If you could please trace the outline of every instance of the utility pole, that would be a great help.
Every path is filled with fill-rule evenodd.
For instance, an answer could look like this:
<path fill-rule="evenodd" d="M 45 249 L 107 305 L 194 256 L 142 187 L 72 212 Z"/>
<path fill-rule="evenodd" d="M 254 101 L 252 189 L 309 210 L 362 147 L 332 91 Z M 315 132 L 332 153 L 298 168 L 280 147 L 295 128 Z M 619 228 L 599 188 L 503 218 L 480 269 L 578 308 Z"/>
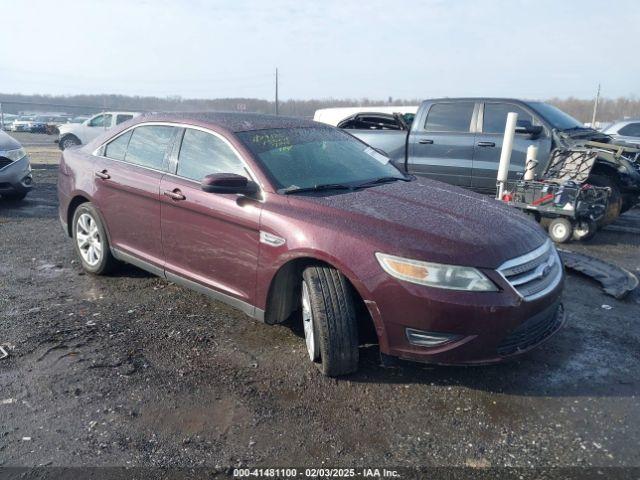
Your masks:
<path fill-rule="evenodd" d="M 595 124 L 596 120 L 597 110 L 599 101 L 600 93 L 600 84 L 598 84 L 597 93 L 595 99 L 593 110 L 592 120 L 591 124 L 591 128 L 595 129 L 596 128 Z"/>
<path fill-rule="evenodd" d="M 276 68 L 275 73 L 275 115 L 279 115 L 278 95 L 278 68 Z"/>

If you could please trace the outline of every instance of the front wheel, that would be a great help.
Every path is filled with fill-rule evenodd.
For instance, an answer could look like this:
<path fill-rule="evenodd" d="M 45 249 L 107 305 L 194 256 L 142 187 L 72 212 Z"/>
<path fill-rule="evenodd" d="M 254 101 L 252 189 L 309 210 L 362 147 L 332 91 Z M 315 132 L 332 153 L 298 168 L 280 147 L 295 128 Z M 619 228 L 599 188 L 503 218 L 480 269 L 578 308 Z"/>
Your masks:
<path fill-rule="evenodd" d="M 358 364 L 358 337 L 357 322 L 352 294 L 348 283 L 344 276 L 334 268 L 322 266 L 315 266 L 304 269 L 303 276 L 301 303 L 306 345 L 309 358 L 316 363 L 323 374 L 332 377 L 351 373 L 357 370 Z"/>
<path fill-rule="evenodd" d="M 111 272 L 115 267 L 117 263 L 110 250 L 109 243 L 104 226 L 96 209 L 91 203 L 83 203 L 76 210 L 73 217 L 73 236 L 75 248 L 84 270 L 92 274 L 101 275 Z"/>
<path fill-rule="evenodd" d="M 59 145 L 62 151 L 63 150 L 75 146 L 80 145 L 81 143 L 79 139 L 73 135 L 67 135 L 60 140 Z"/>
<path fill-rule="evenodd" d="M 548 226 L 548 233 L 550 237 L 554 242 L 559 243 L 563 243 L 568 241 L 572 237 L 573 229 L 572 223 L 568 219 L 561 217 L 551 220 Z"/>

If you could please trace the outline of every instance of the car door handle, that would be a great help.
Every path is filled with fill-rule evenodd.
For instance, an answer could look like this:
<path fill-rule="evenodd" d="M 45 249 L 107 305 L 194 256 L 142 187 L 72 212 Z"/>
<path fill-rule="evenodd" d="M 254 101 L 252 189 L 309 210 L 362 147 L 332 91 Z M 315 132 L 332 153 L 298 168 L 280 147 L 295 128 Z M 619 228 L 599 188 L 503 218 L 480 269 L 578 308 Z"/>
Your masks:
<path fill-rule="evenodd" d="M 185 195 L 181 193 L 182 192 L 178 189 L 174 189 L 173 191 L 164 191 L 163 194 L 173 200 L 178 201 L 184 200 L 186 199 Z"/>
<path fill-rule="evenodd" d="M 106 169 L 104 170 L 95 172 L 95 176 L 101 179 L 105 179 L 103 180 L 109 179 L 111 178 Z"/>
<path fill-rule="evenodd" d="M 484 147 L 495 147 L 495 142 L 483 141 L 481 141 L 477 143 L 477 146 Z"/>
<path fill-rule="evenodd" d="M 421 139 L 417 142 L 420 144 L 432 144 L 434 143 L 432 139 Z"/>

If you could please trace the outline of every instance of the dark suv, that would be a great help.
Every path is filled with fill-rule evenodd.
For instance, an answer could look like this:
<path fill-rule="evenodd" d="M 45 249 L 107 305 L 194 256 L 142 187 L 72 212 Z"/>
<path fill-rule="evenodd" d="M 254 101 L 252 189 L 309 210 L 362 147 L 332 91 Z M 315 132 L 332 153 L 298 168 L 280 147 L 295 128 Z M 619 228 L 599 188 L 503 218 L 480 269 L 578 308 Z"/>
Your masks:
<path fill-rule="evenodd" d="M 122 260 L 233 305 L 252 317 L 272 324 L 295 320 L 303 323 L 308 355 L 328 376 L 349 373 L 357 368 L 359 346 L 371 332 L 385 355 L 445 364 L 471 364 L 495 362 L 532 349 L 560 328 L 564 317 L 560 301 L 564 271 L 555 249 L 539 226 L 501 203 L 443 183 L 407 176 L 390 163 L 389 159 L 341 130 L 309 121 L 259 114 L 152 114 L 132 120 L 82 148 L 63 151 L 58 184 L 61 222 L 73 241 L 85 271 L 104 275 Z"/>

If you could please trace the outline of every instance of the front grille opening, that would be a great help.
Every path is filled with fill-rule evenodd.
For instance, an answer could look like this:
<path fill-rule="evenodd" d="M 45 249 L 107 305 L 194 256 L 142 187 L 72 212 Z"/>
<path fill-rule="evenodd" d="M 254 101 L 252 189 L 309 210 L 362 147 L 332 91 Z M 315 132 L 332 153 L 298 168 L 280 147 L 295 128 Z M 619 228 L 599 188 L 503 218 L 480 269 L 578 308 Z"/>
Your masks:
<path fill-rule="evenodd" d="M 504 263 L 498 270 L 517 292 L 526 300 L 532 300 L 541 297 L 553 289 L 558 283 L 562 275 L 562 265 L 559 258 L 552 245 L 549 239 L 544 245 L 529 253 Z"/>
<path fill-rule="evenodd" d="M 533 317 L 518 327 L 500 343 L 497 350 L 499 355 L 506 356 L 514 354 L 528 349 L 538 344 L 557 330 L 561 325 L 564 313 L 562 304 L 556 305 Z"/>
<path fill-rule="evenodd" d="M 0 156 L 0 169 L 1 169 L 7 166 L 12 163 L 14 162 L 8 158 Z"/>

